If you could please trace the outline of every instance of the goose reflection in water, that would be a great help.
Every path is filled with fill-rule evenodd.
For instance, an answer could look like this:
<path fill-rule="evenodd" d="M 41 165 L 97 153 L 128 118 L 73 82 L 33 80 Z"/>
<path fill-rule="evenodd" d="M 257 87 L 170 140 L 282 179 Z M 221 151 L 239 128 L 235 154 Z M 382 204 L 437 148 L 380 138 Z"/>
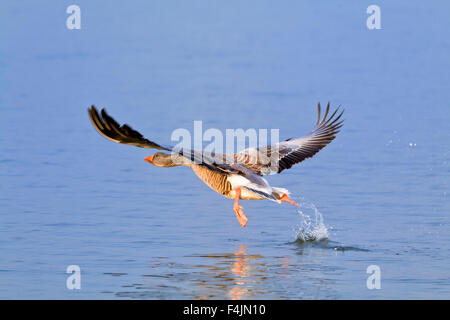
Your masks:
<path fill-rule="evenodd" d="M 245 251 L 248 246 L 241 245 L 239 249 L 235 254 L 236 258 L 232 268 L 230 269 L 235 276 L 235 282 L 236 286 L 231 289 L 228 293 L 231 299 L 236 300 L 240 300 L 247 291 L 247 289 L 243 287 L 246 283 L 245 280 L 250 274 L 250 268 L 248 265 L 248 259 L 247 255 Z"/>
<path fill-rule="evenodd" d="M 241 244 L 235 253 L 227 254 L 214 254 L 202 255 L 202 257 L 212 259 L 218 259 L 213 264 L 203 265 L 197 265 L 196 267 L 203 270 L 195 281 L 200 283 L 201 288 L 207 291 L 203 294 L 194 296 L 198 299 L 204 299 L 220 297 L 224 296 L 229 299 L 235 300 L 246 299 L 253 296 L 264 294 L 266 274 L 262 256 L 249 254 L 246 252 L 247 246 Z"/>
<path fill-rule="evenodd" d="M 236 249 L 234 253 L 216 254 L 196 254 L 183 257 L 183 262 L 170 261 L 165 257 L 153 257 L 150 265 L 139 283 L 128 284 L 122 285 L 119 291 L 114 295 L 123 298 L 177 299 L 229 299 L 233 300 L 248 299 L 270 299 L 278 296 L 273 293 L 279 289 L 283 294 L 290 283 L 289 279 L 291 267 L 291 259 L 288 255 L 268 258 L 260 255 L 247 253 L 247 246 L 241 243 Z M 276 260 L 275 264 L 267 264 L 267 261 L 272 261 Z"/>

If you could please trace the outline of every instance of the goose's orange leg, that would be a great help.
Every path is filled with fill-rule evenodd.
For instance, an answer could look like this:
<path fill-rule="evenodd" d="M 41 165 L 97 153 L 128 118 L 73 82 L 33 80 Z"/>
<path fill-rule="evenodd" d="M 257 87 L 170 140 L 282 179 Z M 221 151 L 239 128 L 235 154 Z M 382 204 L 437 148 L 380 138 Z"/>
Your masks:
<path fill-rule="evenodd" d="M 283 202 L 287 202 L 298 207 L 299 205 L 298 203 L 290 199 L 287 194 L 283 194 L 283 195 L 279 200 Z"/>
<path fill-rule="evenodd" d="M 242 227 L 245 227 L 248 220 L 248 219 L 244 214 L 242 210 L 243 208 L 239 205 L 239 201 L 241 193 L 241 188 L 239 187 L 235 189 L 235 200 L 233 209 L 239 222 Z"/>

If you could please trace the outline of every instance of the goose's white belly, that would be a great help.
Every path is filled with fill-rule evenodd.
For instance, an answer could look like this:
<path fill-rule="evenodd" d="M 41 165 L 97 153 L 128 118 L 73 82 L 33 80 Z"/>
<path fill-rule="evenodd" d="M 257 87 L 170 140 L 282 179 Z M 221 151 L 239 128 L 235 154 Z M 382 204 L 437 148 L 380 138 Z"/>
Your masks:
<path fill-rule="evenodd" d="M 263 192 L 267 194 L 272 194 L 272 189 L 265 179 L 261 179 L 265 182 L 265 185 L 255 184 L 245 177 L 241 175 L 233 175 L 235 174 L 228 176 L 227 180 L 232 185 L 232 190 L 228 195 L 233 198 L 235 197 L 235 193 L 234 189 L 240 187 L 241 187 L 241 199 L 264 199 L 264 197 L 252 191 L 245 188 L 247 187 Z"/>
<path fill-rule="evenodd" d="M 260 200 L 265 199 L 264 197 L 249 190 L 244 187 L 241 190 L 241 194 L 240 199 L 247 200 Z M 234 199 L 236 195 L 236 194 L 235 190 L 231 190 L 226 196 L 232 199 Z"/>

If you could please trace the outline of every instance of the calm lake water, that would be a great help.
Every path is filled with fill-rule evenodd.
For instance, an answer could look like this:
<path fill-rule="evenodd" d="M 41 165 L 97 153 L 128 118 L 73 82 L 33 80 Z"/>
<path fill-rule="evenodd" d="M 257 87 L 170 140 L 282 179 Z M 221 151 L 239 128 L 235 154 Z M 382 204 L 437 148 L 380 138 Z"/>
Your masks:
<path fill-rule="evenodd" d="M 382 30 L 369 30 L 366 25 L 368 1 L 301 2 L 245 1 L 146 1 L 118 2 L 77 0 L 81 10 L 81 30 L 66 29 L 67 8 L 73 1 L 1 1 L 0 59 L 0 298 L 56 299 L 450 299 L 450 162 L 450 1 L 380 1 Z M 278 128 L 282 139 L 304 135 L 312 129 L 316 119 L 316 103 L 345 107 L 345 124 L 335 141 L 314 157 L 278 175 L 267 177 L 273 186 L 287 187 L 301 204 L 300 209 L 267 201 L 241 201 L 249 221 L 245 230 L 239 226 L 232 209 L 233 201 L 211 191 L 186 168 L 156 168 L 142 160 L 154 151 L 111 143 L 94 131 L 86 113 L 90 104 L 106 108 L 117 120 L 128 123 L 151 139 L 168 145 L 174 128 L 193 129 L 193 120 L 203 120 L 203 128 Z M 66 288 L 67 266 L 78 265 L 81 270 L 81 290 Z M 381 289 L 367 289 L 368 266 L 377 265 L 381 272 Z"/>

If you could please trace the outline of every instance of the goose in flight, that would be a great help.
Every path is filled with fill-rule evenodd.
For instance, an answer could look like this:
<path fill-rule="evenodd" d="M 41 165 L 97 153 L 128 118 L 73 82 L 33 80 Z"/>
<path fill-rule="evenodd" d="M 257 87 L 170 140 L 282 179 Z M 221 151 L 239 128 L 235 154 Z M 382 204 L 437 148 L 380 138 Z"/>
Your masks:
<path fill-rule="evenodd" d="M 158 167 L 170 167 L 183 165 L 191 168 L 194 172 L 204 183 L 217 192 L 228 198 L 234 199 L 234 211 L 241 226 L 245 227 L 248 220 L 239 204 L 239 199 L 250 200 L 268 199 L 279 203 L 285 202 L 298 206 L 298 203 L 289 198 L 289 191 L 283 188 L 273 187 L 262 176 L 275 173 L 279 173 L 306 159 L 312 157 L 333 140 L 344 122 L 340 119 L 344 111 L 338 113 L 339 108 L 329 115 L 330 106 L 329 102 L 322 118 L 321 109 L 319 102 L 317 122 L 313 131 L 306 136 L 299 138 L 291 138 L 278 143 L 263 147 L 246 149 L 234 154 L 218 154 L 192 150 L 180 149 L 161 145 L 149 140 L 126 124 L 120 126 L 103 108 L 99 114 L 95 106 L 88 109 L 90 119 L 95 129 L 107 139 L 119 143 L 132 145 L 143 148 L 151 148 L 167 152 L 157 152 L 144 160 Z"/>

